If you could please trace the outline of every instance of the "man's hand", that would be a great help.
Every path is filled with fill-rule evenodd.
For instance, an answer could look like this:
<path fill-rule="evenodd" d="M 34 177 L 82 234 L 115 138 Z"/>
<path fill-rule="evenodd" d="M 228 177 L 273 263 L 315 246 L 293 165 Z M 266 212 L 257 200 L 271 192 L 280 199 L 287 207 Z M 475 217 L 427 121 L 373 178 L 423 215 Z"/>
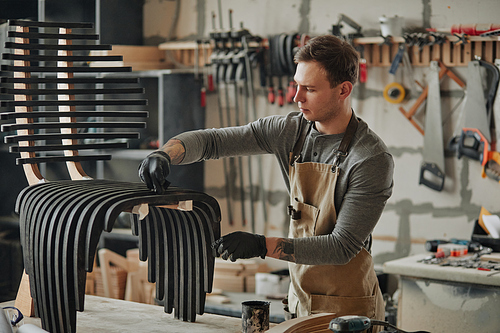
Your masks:
<path fill-rule="evenodd" d="M 148 188 L 153 190 L 159 194 L 163 194 L 170 184 L 166 179 L 170 172 L 170 168 L 171 160 L 168 154 L 162 151 L 155 151 L 147 156 L 141 163 L 139 167 L 139 177 L 142 182 L 146 184 Z"/>
<path fill-rule="evenodd" d="M 260 256 L 263 260 L 267 253 L 266 240 L 266 236 L 238 231 L 226 235 L 215 241 L 212 245 L 212 249 L 214 249 L 217 256 L 221 256 L 225 260 L 229 259 L 234 262 L 238 259 L 247 259 Z"/>

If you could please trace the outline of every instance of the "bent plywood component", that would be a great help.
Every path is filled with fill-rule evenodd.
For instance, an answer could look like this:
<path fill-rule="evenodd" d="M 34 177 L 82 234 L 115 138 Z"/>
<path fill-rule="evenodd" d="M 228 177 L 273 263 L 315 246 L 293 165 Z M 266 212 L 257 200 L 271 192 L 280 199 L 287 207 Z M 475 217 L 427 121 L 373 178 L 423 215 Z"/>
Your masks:
<path fill-rule="evenodd" d="M 132 94 L 142 94 L 144 89 L 121 86 L 137 83 L 139 79 L 106 74 L 132 71 L 130 67 L 90 67 L 86 64 L 93 61 L 119 61 L 121 57 L 79 55 L 75 53 L 110 49 L 110 45 L 88 44 L 89 40 L 97 40 L 99 36 L 86 32 L 93 25 L 85 23 L 61 23 L 12 20 L 9 25 L 17 28 L 8 35 L 16 41 L 6 43 L 6 48 L 15 52 L 2 55 L 4 60 L 14 61 L 14 65 L 2 65 L 2 73 L 12 73 L 2 78 L 2 82 L 13 87 L 2 88 L 1 93 L 8 96 L 0 104 L 8 110 L 0 115 L 2 120 L 15 120 L 15 124 L 2 124 L 2 131 L 18 133 L 5 136 L 5 142 L 11 144 L 10 151 L 21 154 L 16 163 L 24 165 L 30 185 L 17 196 L 16 210 L 19 214 L 24 261 L 35 312 L 41 318 L 43 328 L 51 332 L 76 332 L 76 311 L 83 311 L 87 273 L 92 272 L 99 239 L 103 231 L 110 232 L 118 215 L 141 205 L 149 205 L 149 213 L 141 222 L 134 214 L 132 227 L 140 242 L 140 260 L 148 260 L 148 281 L 156 283 L 156 297 L 165 303 L 165 311 L 184 321 L 195 321 L 197 314 L 203 314 L 206 294 L 212 290 L 214 259 L 210 244 L 220 236 L 220 211 L 217 201 L 204 193 L 171 187 L 164 195 L 156 195 L 143 184 L 108 180 L 93 180 L 83 170 L 80 161 L 110 160 L 111 155 L 100 153 L 102 149 L 126 148 L 130 139 L 139 138 L 139 133 L 129 131 L 145 127 L 145 122 L 121 120 L 125 118 L 147 118 L 147 111 L 122 111 L 122 105 L 143 106 L 148 102 L 143 99 L 134 99 Z M 37 163 L 48 163 L 62 162 L 67 164 L 71 180 L 48 181 L 38 172 Z M 169 208 L 191 200 L 191 210 L 182 211 Z M 110 111 L 109 107 L 119 107 L 117 111 Z M 112 88 L 97 86 L 113 84 Z M 74 34 L 73 29 L 84 31 Z"/>

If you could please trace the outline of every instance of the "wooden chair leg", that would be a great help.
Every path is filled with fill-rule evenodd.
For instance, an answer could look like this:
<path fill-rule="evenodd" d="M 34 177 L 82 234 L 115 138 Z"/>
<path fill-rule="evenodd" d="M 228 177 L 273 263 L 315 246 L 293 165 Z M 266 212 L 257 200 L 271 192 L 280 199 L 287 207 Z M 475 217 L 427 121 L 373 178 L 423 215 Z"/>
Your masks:
<path fill-rule="evenodd" d="M 32 299 L 30 291 L 29 277 L 24 270 L 16 298 L 15 303 L 15 307 L 20 310 L 23 315 L 29 317 L 35 317 L 33 299 Z"/>

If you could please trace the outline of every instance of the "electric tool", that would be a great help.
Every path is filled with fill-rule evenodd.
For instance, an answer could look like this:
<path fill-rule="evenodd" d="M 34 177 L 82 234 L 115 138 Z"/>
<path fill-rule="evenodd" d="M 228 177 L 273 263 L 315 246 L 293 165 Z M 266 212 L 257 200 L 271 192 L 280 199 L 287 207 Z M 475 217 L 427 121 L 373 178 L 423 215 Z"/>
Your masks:
<path fill-rule="evenodd" d="M 395 326 L 389 323 L 384 321 L 374 320 L 364 316 L 348 315 L 350 316 L 343 316 L 335 318 L 330 321 L 329 328 L 332 332 L 339 333 L 358 332 L 362 332 L 370 328 L 375 325 L 378 325 L 391 328 L 391 331 L 383 331 L 381 332 L 402 333 L 431 333 L 426 331 L 419 331 L 409 332 L 399 329 Z"/>

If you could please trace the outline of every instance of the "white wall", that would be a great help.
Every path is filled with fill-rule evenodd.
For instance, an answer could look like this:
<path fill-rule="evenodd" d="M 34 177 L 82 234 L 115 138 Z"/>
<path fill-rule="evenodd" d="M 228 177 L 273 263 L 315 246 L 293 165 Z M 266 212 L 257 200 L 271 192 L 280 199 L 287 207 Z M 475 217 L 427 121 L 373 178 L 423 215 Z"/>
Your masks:
<path fill-rule="evenodd" d="M 368 82 L 357 86 L 353 105 L 357 113 L 384 139 L 395 159 L 394 192 L 375 231 L 373 252 L 376 263 L 424 251 L 423 240 L 437 238 L 470 238 L 473 220 L 477 217 L 481 206 L 496 214 L 500 213 L 499 197 L 500 184 L 490 179 L 481 177 L 481 169 L 478 162 L 452 157 L 446 158 L 446 178 L 444 191 L 437 192 L 418 184 L 422 155 L 423 137 L 398 110 L 398 106 L 385 101 L 382 96 L 382 89 L 395 79 L 388 72 L 388 68 L 376 67 L 368 70 Z M 378 17 L 382 15 L 391 16 L 397 15 L 405 18 L 406 27 L 420 27 L 428 23 L 433 27 L 446 28 L 457 23 L 499 23 L 500 1 L 496 0 L 473 1 L 467 0 L 387 0 L 375 2 L 371 0 L 345 1 L 319 0 L 246 0 L 222 0 L 223 16 L 223 28 L 229 28 L 228 10 L 232 8 L 234 25 L 238 27 L 240 22 L 254 34 L 265 37 L 271 34 L 300 32 L 313 35 L 329 33 L 332 25 L 337 24 L 338 14 L 343 13 L 361 25 L 365 31 L 374 33 L 379 30 Z M 255 204 L 257 224 L 256 231 L 271 236 L 283 236 L 287 227 L 286 207 L 287 195 L 277 166 L 272 157 L 264 156 L 262 161 L 269 213 L 268 224 L 263 224 L 263 210 L 260 201 Z M 217 14 L 217 29 L 219 24 L 217 0 L 182 0 L 179 19 L 176 29 L 178 39 L 192 39 L 196 37 L 207 37 L 212 28 L 212 11 Z M 145 7 L 145 37 L 154 40 L 165 38 L 170 24 L 174 5 L 173 1 L 147 0 Z M 224 193 L 221 161 L 208 161 L 206 171 L 207 192 L 213 194 L 220 201 L 224 216 L 222 230 L 223 234 L 239 229 L 243 229 L 238 199 L 233 204 L 233 213 L 236 218 L 234 226 L 229 226 Z M 442 94 L 448 96 L 442 98 L 443 119 L 450 118 L 443 127 L 445 144 L 453 133 L 461 108 L 452 109 L 460 102 L 463 92 L 460 87 L 447 78 L 442 81 Z M 282 107 L 266 104 L 264 89 L 258 89 L 258 117 L 274 114 L 285 114 L 295 109 L 294 105 Z M 210 95 L 208 99 L 207 116 L 207 127 L 219 127 L 216 95 Z M 416 79 L 425 84 L 426 68 L 413 70 Z M 257 159 L 252 157 L 254 186 L 257 185 L 258 174 Z M 452 69 L 465 81 L 466 70 L 462 67 Z M 401 105 L 408 110 L 416 99 L 411 99 Z M 249 200 L 245 200 L 248 218 Z M 423 119 L 421 111 L 416 118 Z M 250 190 L 247 181 L 246 194 Z M 351 32 L 347 27 L 344 33 Z"/>

